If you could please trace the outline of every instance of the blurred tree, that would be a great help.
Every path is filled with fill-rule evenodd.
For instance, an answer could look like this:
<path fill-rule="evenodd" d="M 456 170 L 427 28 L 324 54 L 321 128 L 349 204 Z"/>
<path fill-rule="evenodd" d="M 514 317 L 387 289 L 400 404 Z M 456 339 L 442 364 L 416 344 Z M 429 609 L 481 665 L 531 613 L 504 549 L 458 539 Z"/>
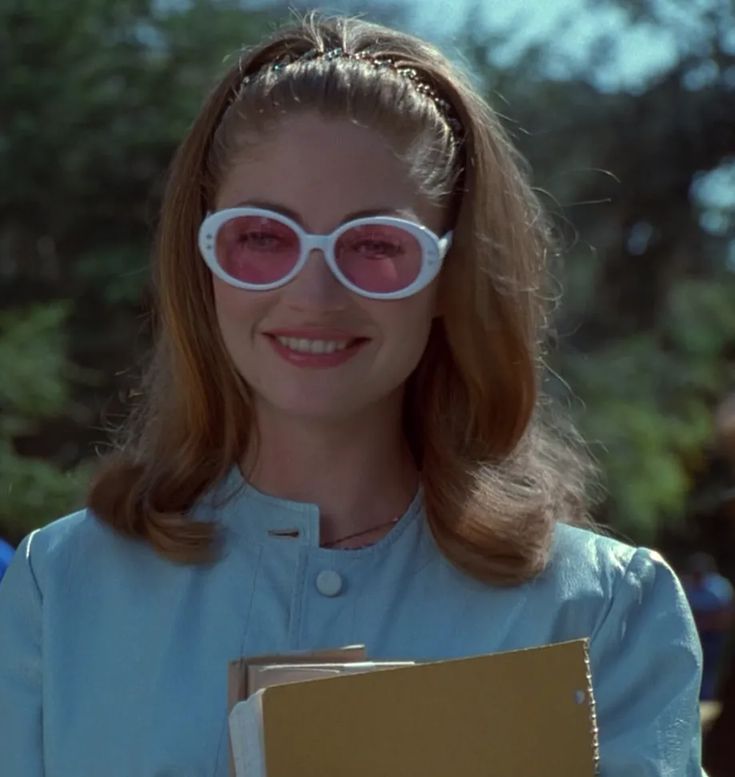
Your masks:
<path fill-rule="evenodd" d="M 553 374 L 561 375 L 580 400 L 571 408 L 602 467 L 609 495 L 597 518 L 638 542 L 652 542 L 663 527 L 682 521 L 700 474 L 707 469 L 714 407 L 735 383 L 735 200 L 730 193 L 735 176 L 735 115 L 732 109 L 735 87 L 735 7 L 730 0 L 704 0 L 696 6 L 677 0 L 622 0 L 589 3 L 587 13 L 571 12 L 548 37 L 524 48 L 514 46 L 513 37 L 528 9 L 520 10 L 512 25 L 488 38 L 477 18 L 467 29 L 467 42 L 457 44 L 472 71 L 483 73 L 490 100 L 508 117 L 508 129 L 530 163 L 536 183 L 553 216 L 565 260 L 557 272 L 564 296 L 556 319 L 559 349 L 550 357 Z M 636 81 L 613 83 L 615 73 L 626 71 L 624 41 L 635 32 L 648 36 L 652 46 L 665 36 L 674 54 Z M 565 41 L 586 16 L 586 46 L 580 42 L 573 53 Z M 567 397 L 566 387 L 551 378 L 551 389 Z"/>
<path fill-rule="evenodd" d="M 65 333 L 63 328 L 66 312 L 65 305 L 53 303 L 24 309 L 22 313 L 8 312 L 0 313 L 0 362 L 3 366 L 3 379 L 0 385 L 0 492 L 4 495 L 0 507 L 0 524 L 4 536 L 16 543 L 31 525 L 38 524 L 38 516 L 54 510 L 59 514 L 80 501 L 84 475 L 82 467 L 74 473 L 65 474 L 48 462 L 34 458 L 18 456 L 12 444 L 18 436 L 32 432 L 45 419 L 70 408 L 69 381 L 75 371 L 65 356 Z"/>
<path fill-rule="evenodd" d="M 271 25 L 272 13 L 241 10 L 235 2 L 209 0 L 169 3 L 152 0 L 71 0 L 60 4 L 39 0 L 4 0 L 0 5 L 0 101 L 3 120 L 0 124 L 0 291 L 3 380 L 12 394 L 0 393 L 3 420 L 0 435 L 0 489 L 13 496 L 0 507 L 0 531 L 13 537 L 62 513 L 79 501 L 83 471 L 62 475 L 91 456 L 94 443 L 105 440 L 99 417 L 122 412 L 120 398 L 132 379 L 125 374 L 137 360 L 137 344 L 146 345 L 144 307 L 149 246 L 164 171 L 176 147 L 226 56 L 262 34 Z"/>

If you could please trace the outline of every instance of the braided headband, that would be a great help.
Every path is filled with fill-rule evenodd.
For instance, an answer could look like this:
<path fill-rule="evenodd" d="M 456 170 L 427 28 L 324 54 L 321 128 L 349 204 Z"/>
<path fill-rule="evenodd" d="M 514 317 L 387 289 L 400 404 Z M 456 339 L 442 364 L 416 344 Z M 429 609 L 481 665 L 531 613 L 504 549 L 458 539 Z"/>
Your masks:
<path fill-rule="evenodd" d="M 327 50 L 312 49 L 302 54 L 287 53 L 275 60 L 266 64 L 260 69 L 246 76 L 241 83 L 241 88 L 244 87 L 266 69 L 278 72 L 297 62 L 303 62 L 319 59 L 330 61 L 337 59 L 345 59 L 363 62 L 377 69 L 388 68 L 402 77 L 408 79 L 416 90 L 430 99 L 436 106 L 449 126 L 457 142 L 460 142 L 463 136 L 463 128 L 451 104 L 440 95 L 434 87 L 419 74 L 414 67 L 398 65 L 392 57 L 371 54 L 363 51 L 357 52 L 348 52 L 341 48 Z"/>

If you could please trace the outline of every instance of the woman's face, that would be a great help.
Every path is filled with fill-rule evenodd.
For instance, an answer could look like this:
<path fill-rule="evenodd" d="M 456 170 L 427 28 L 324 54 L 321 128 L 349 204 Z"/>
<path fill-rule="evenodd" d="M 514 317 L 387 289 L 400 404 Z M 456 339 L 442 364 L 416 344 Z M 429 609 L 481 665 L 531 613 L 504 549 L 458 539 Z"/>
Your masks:
<path fill-rule="evenodd" d="M 362 297 L 344 288 L 331 272 L 320 250 L 314 249 L 300 273 L 286 285 L 270 291 L 242 290 L 213 277 L 215 307 L 223 338 L 236 367 L 255 395 L 256 408 L 303 419 L 343 421 L 367 410 L 399 408 L 405 380 L 415 368 L 424 351 L 435 312 L 436 281 L 411 297 L 395 300 L 375 300 Z M 421 194 L 387 141 L 378 133 L 353 123 L 306 113 L 284 119 L 264 140 L 253 146 L 228 169 L 217 195 L 216 209 L 253 205 L 279 212 L 297 221 L 309 233 L 328 233 L 358 215 L 392 215 L 416 221 L 441 235 L 445 213 Z M 312 350 L 331 350 L 335 344 L 348 347 L 327 355 L 304 354 L 305 345 Z"/>

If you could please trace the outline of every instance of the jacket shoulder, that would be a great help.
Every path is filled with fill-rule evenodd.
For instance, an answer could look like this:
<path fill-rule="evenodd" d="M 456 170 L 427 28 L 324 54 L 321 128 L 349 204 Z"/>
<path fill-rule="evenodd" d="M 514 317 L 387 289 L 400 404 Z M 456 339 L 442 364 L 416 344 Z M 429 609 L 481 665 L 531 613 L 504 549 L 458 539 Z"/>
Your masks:
<path fill-rule="evenodd" d="M 639 548 L 625 542 L 606 535 L 599 528 L 565 524 L 557 524 L 551 551 L 550 563 L 565 572 L 569 567 L 588 568 L 596 572 L 607 570 L 612 574 L 624 571 L 628 566 Z"/>
<path fill-rule="evenodd" d="M 103 522 L 90 510 L 85 508 L 62 517 L 30 533 L 21 544 L 18 551 L 25 553 L 39 587 L 44 590 L 49 578 L 58 580 L 60 575 L 79 574 L 98 565 L 115 566 L 115 558 L 124 563 L 125 559 L 141 561 L 144 556 L 155 557 L 154 551 L 143 542 L 125 537 Z"/>
<path fill-rule="evenodd" d="M 649 576 L 651 569 L 658 569 L 661 574 L 674 576 L 673 571 L 658 552 L 644 547 L 637 547 L 604 534 L 592 528 L 560 524 L 556 528 L 548 565 L 541 577 L 554 587 L 563 600 L 571 595 L 603 599 L 609 602 L 620 588 L 635 579 Z"/>

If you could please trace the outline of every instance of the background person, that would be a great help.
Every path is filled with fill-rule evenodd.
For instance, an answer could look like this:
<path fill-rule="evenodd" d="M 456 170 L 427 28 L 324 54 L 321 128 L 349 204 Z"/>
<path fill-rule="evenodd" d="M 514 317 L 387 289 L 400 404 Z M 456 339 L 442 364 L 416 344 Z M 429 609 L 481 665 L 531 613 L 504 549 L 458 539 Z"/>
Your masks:
<path fill-rule="evenodd" d="M 701 552 L 692 555 L 688 560 L 686 577 L 683 584 L 693 613 L 703 650 L 703 667 L 701 700 L 715 700 L 718 696 L 718 686 L 724 654 L 733 623 L 734 601 L 733 587 L 727 579 L 718 572 L 716 562 L 711 555 Z"/>
<path fill-rule="evenodd" d="M 11 545 L 1 538 L 0 539 L 0 580 L 1 580 L 7 569 L 14 554 L 15 550 Z"/>

